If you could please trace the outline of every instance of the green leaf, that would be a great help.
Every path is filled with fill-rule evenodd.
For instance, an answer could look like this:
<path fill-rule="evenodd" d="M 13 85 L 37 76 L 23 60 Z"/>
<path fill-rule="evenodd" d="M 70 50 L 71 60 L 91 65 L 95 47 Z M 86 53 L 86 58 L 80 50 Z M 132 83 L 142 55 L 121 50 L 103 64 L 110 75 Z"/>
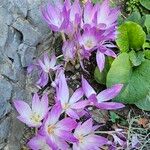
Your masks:
<path fill-rule="evenodd" d="M 136 67 L 132 67 L 130 60 L 129 54 L 125 53 L 122 53 L 114 60 L 109 71 L 107 75 L 107 86 L 109 87 L 115 84 L 120 83 L 124 84 L 124 86 L 121 92 L 120 93 L 114 100 L 115 101 L 133 104 L 134 103 L 140 100 L 145 98 L 150 88 L 150 60 L 148 60 L 146 59 L 141 65 Z"/>
<path fill-rule="evenodd" d="M 119 33 L 116 41 L 118 46 L 119 47 L 121 52 L 127 52 L 131 49 L 138 50 L 140 50 L 146 39 L 146 35 L 142 28 L 139 24 L 129 21 L 127 21 L 127 22 L 123 24 L 120 27 L 119 25 L 118 31 Z"/>
<path fill-rule="evenodd" d="M 135 52 L 134 50 L 133 50 L 129 52 L 130 59 L 133 65 L 134 66 L 138 66 L 145 60 L 144 55 L 145 54 L 141 51 L 140 51 L 136 53 Z"/>
<path fill-rule="evenodd" d="M 141 109 L 146 111 L 150 111 L 150 91 L 147 96 L 146 95 L 146 99 L 145 97 L 144 99 L 139 101 L 134 104 Z"/>
<path fill-rule="evenodd" d="M 110 68 L 110 61 L 108 57 L 106 57 L 105 63 L 105 67 L 101 73 L 98 68 L 99 67 L 96 67 L 94 73 L 94 77 L 97 82 L 101 84 L 104 84 L 105 86 L 106 82 L 106 78 L 108 71 Z"/>
<path fill-rule="evenodd" d="M 150 0 L 140 0 L 141 5 L 147 9 L 150 10 Z"/>
<path fill-rule="evenodd" d="M 147 30 L 147 33 L 150 34 L 150 15 L 145 15 L 146 19 L 145 18 L 145 23 L 144 24 Z"/>
<path fill-rule="evenodd" d="M 145 50 L 144 53 L 146 58 L 149 59 L 150 59 L 150 50 Z"/>
<path fill-rule="evenodd" d="M 120 116 L 118 116 L 115 112 L 110 111 L 110 118 L 113 123 L 115 123 L 119 118 L 120 120 Z"/>
<path fill-rule="evenodd" d="M 143 49 L 146 50 L 146 49 L 150 49 L 150 42 L 145 42 L 143 45 Z"/>
<path fill-rule="evenodd" d="M 139 12 L 137 11 L 133 12 L 132 12 L 130 16 L 125 20 L 127 21 L 131 21 L 137 23 L 142 26 L 143 24 L 143 20 Z"/>

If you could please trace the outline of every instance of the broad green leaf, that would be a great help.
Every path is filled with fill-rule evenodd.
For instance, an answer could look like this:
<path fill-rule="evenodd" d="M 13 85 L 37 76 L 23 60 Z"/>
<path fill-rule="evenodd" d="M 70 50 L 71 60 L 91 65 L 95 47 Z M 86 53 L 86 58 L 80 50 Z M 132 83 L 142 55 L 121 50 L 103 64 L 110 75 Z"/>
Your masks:
<path fill-rule="evenodd" d="M 132 12 L 132 14 L 125 20 L 127 21 L 131 21 L 137 23 L 142 26 L 143 24 L 143 19 L 138 11 L 134 11 L 136 12 Z"/>
<path fill-rule="evenodd" d="M 109 71 L 107 75 L 107 86 L 109 87 L 115 84 L 119 83 L 123 83 L 124 85 L 123 89 L 122 90 L 118 96 L 114 99 L 116 101 L 133 104 L 134 103 L 140 100 L 145 98 L 150 88 L 150 60 L 148 60 L 146 59 L 141 65 L 136 67 L 132 67 L 129 56 L 130 55 L 126 53 L 122 53 L 114 60 Z"/>
<path fill-rule="evenodd" d="M 146 17 L 145 21 L 144 25 L 145 24 L 147 31 L 148 34 L 150 34 L 150 15 L 146 15 L 145 17 Z"/>
<path fill-rule="evenodd" d="M 129 52 L 129 56 L 131 61 L 133 65 L 134 66 L 138 66 L 145 60 L 144 55 L 145 54 L 141 51 L 140 51 L 136 53 L 135 52 L 134 50 L 133 50 Z"/>
<path fill-rule="evenodd" d="M 150 111 L 150 91 L 147 96 L 145 96 L 147 97 L 135 103 L 135 105 L 141 109 L 146 111 Z"/>
<path fill-rule="evenodd" d="M 150 0 L 140 0 L 141 5 L 147 9 L 150 10 Z"/>
<path fill-rule="evenodd" d="M 118 36 L 116 41 L 118 46 L 119 47 L 121 52 L 127 52 L 131 49 L 137 50 L 136 51 L 141 49 L 146 39 L 146 35 L 142 28 L 139 24 L 138 24 L 134 22 L 128 21 L 126 22 L 120 26 L 119 26 L 118 31 L 118 33 L 119 31 Z"/>

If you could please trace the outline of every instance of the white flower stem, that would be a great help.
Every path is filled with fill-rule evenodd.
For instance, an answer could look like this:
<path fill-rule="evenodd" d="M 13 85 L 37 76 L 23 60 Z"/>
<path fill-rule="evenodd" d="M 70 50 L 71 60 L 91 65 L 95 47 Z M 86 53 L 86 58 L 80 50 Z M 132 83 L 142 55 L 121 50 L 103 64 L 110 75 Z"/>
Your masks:
<path fill-rule="evenodd" d="M 64 43 L 66 40 L 66 38 L 64 32 L 61 32 L 61 35 Z"/>
<path fill-rule="evenodd" d="M 119 131 L 96 131 L 93 133 L 102 134 L 107 134 L 111 135 L 117 133 Z M 120 133 L 127 134 L 126 132 L 122 132 Z"/>
<path fill-rule="evenodd" d="M 49 71 L 49 76 L 52 83 L 53 81 L 52 76 L 50 72 Z"/>
<path fill-rule="evenodd" d="M 58 59 L 64 56 L 62 55 L 60 55 L 56 57 Z"/>
<path fill-rule="evenodd" d="M 36 126 L 35 131 L 36 136 L 38 132 L 38 128 Z"/>

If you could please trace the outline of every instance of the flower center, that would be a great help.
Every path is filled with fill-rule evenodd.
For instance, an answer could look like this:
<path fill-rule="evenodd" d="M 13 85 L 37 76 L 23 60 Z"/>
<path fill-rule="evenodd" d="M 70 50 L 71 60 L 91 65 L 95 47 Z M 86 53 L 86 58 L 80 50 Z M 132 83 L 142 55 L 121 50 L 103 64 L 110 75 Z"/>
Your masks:
<path fill-rule="evenodd" d="M 80 143 L 83 143 L 84 137 L 82 134 L 78 136 L 78 139 Z"/>
<path fill-rule="evenodd" d="M 51 150 L 47 144 L 46 143 L 42 143 L 41 145 L 41 149 L 44 150 Z"/>
<path fill-rule="evenodd" d="M 30 119 L 34 122 L 37 123 L 38 123 L 42 120 L 41 119 L 40 115 L 39 115 L 35 113 L 33 113 Z"/>
<path fill-rule="evenodd" d="M 90 49 L 94 47 L 93 45 L 93 41 L 89 39 L 89 40 L 86 41 L 86 47 L 88 47 Z"/>
<path fill-rule="evenodd" d="M 65 103 L 63 107 L 64 110 L 66 110 L 71 106 L 67 103 Z"/>
<path fill-rule="evenodd" d="M 49 125 L 48 128 L 48 132 L 49 134 L 53 134 L 54 133 L 55 125 Z"/>

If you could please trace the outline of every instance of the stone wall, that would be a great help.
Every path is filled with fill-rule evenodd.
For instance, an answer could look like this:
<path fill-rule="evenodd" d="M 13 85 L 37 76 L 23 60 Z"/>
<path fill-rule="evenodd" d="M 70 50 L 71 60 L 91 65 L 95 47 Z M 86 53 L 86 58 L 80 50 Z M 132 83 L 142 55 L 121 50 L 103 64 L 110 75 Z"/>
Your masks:
<path fill-rule="evenodd" d="M 13 104 L 13 99 L 22 99 L 30 103 L 31 98 L 31 94 L 37 90 L 33 84 L 33 80 L 35 81 L 36 77 L 36 73 L 31 76 L 27 75 L 27 65 L 32 64 L 35 59 L 40 56 L 42 52 L 47 50 L 52 49 L 53 39 L 52 34 L 42 19 L 40 11 L 40 6 L 47 1 L 45 0 L 0 0 L 0 149 L 9 150 L 20 150 L 20 140 L 24 131 L 24 125 L 16 119 L 16 112 L 13 107 L 12 102 Z"/>

